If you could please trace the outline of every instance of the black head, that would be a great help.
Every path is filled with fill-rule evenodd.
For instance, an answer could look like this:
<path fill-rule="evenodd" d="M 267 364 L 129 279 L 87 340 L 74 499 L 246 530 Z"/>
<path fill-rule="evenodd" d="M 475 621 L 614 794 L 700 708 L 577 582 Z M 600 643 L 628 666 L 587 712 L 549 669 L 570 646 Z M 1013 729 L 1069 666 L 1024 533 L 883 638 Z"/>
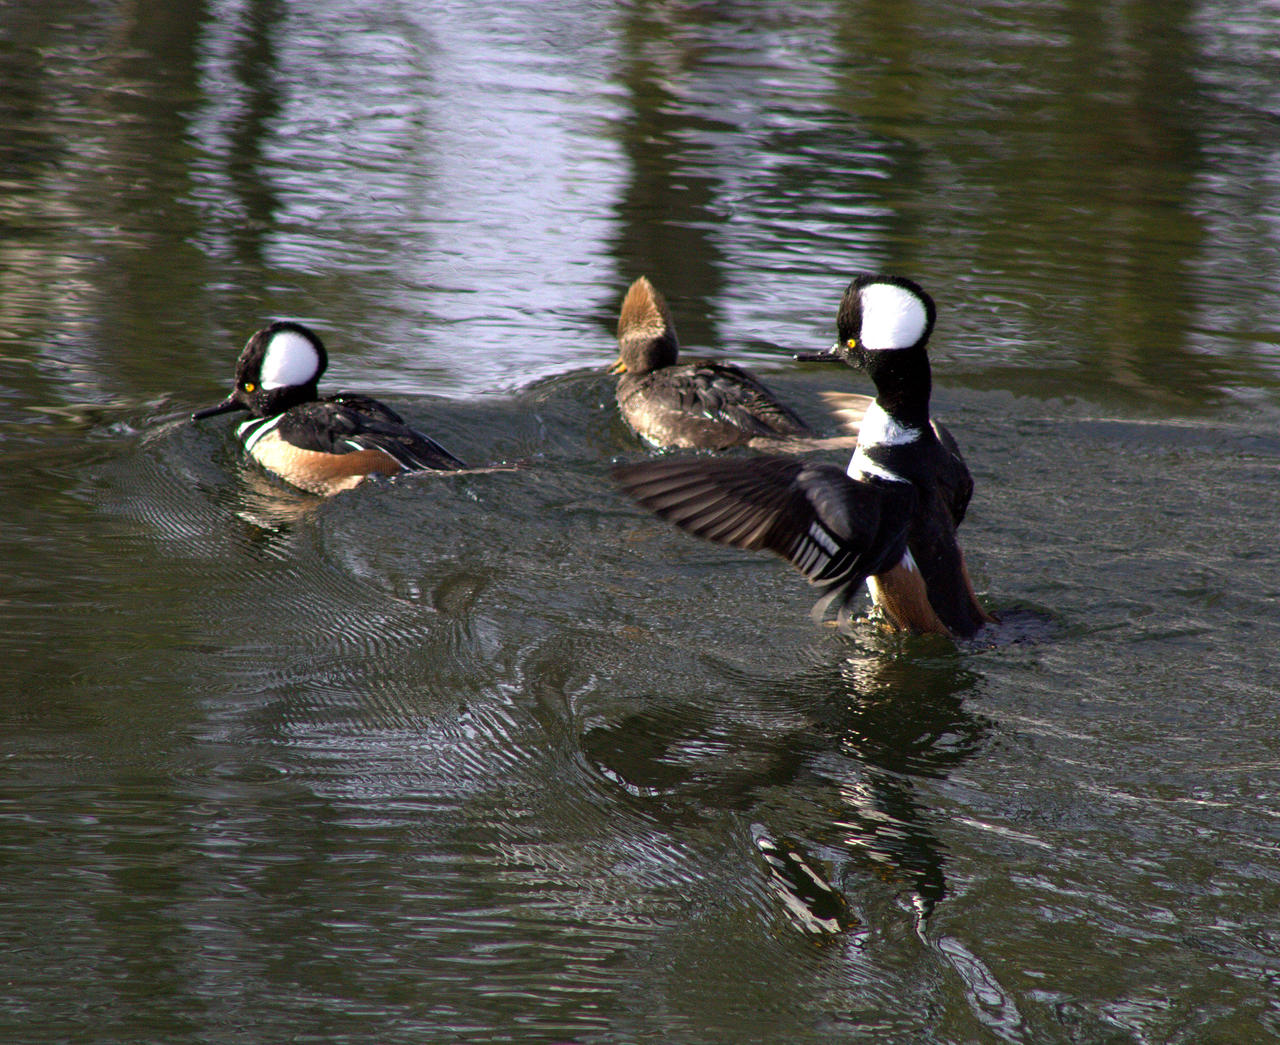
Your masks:
<path fill-rule="evenodd" d="M 878 274 L 860 274 L 852 280 L 843 295 L 837 314 L 837 342 L 825 352 L 800 354 L 795 357 L 803 361 L 842 361 L 854 367 L 872 367 L 875 362 L 888 359 L 880 354 L 925 347 L 935 321 L 936 308 L 932 298 L 914 281 L 902 277 Z"/>
<path fill-rule="evenodd" d="M 900 422 L 920 427 L 927 424 L 931 384 L 931 371 L 926 346 L 936 318 L 936 308 L 930 296 L 916 283 L 903 277 L 864 274 L 856 277 L 844 292 L 837 315 L 838 340 L 827 352 L 796 357 L 811 360 L 838 360 L 867 370 L 876 386 L 876 398 L 880 407 Z"/>
<path fill-rule="evenodd" d="M 290 321 L 276 321 L 255 333 L 248 341 L 236 364 L 236 386 L 223 403 L 192 414 L 195 420 L 237 410 L 247 410 L 258 416 L 271 416 L 298 404 L 317 399 L 317 383 L 327 366 L 327 355 L 320 337 L 303 324 Z"/>

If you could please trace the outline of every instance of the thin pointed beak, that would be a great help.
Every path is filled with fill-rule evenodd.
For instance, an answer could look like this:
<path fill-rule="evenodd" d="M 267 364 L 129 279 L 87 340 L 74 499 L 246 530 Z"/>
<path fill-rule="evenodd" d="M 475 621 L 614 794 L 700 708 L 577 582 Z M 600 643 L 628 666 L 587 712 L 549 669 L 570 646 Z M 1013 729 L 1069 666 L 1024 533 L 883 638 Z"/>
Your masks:
<path fill-rule="evenodd" d="M 617 361 L 609 367 L 608 372 L 612 374 L 618 374 L 626 372 L 627 368 L 622 358 L 620 356 Z"/>
<path fill-rule="evenodd" d="M 192 421 L 198 421 L 207 418 L 239 410 L 248 409 L 245 405 L 235 398 L 234 393 L 225 400 L 217 405 L 194 412 L 191 416 Z"/>
<path fill-rule="evenodd" d="M 843 358 L 839 353 L 839 346 L 837 342 L 826 350 L 819 352 L 805 352 L 793 354 L 793 359 L 802 362 L 844 362 Z"/>

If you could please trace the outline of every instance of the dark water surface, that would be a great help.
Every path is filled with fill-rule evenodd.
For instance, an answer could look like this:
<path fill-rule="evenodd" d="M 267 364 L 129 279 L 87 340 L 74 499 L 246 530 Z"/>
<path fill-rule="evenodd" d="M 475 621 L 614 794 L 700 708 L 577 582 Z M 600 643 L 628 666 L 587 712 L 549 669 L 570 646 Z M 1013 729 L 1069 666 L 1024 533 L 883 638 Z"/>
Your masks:
<path fill-rule="evenodd" d="M 1280 432 L 1280 20 L 1256 2 L 606 4 L 564 1 L 433 4 L 44 0 L 0 7 L 0 1032 L 12 1042 L 1280 1042 L 1280 574 L 1276 559 Z M 790 366 L 789 352 L 830 343 L 837 297 L 854 270 L 885 267 L 918 277 L 939 299 L 934 406 L 960 438 L 979 487 L 963 535 L 976 582 L 1005 625 L 970 645 L 813 627 L 810 591 L 781 563 L 688 540 L 616 495 L 608 464 L 645 454 L 617 417 L 607 365 L 621 291 L 642 271 L 666 288 L 686 344 L 748 361 L 812 420 L 824 389 L 866 390 L 860 374 Z M 468 462 L 516 464 L 514 471 L 373 483 L 325 502 L 292 491 L 244 462 L 224 420 L 192 425 L 186 415 L 226 394 L 239 345 L 275 315 L 313 322 L 332 348 L 327 385 L 379 393 Z"/>

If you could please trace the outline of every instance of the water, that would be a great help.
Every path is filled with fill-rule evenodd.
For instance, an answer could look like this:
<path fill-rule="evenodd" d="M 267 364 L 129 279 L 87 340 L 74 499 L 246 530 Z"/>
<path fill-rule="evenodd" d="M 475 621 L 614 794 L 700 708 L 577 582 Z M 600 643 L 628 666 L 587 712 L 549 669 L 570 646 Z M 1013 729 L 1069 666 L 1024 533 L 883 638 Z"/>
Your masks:
<path fill-rule="evenodd" d="M 1280 1040 L 1280 827 L 1275 519 L 1279 416 L 1275 12 L 1242 2 L 952 5 L 292 4 L 118 5 L 68 0 L 0 10 L 0 488 L 7 523 L 0 532 L 0 1036 L 11 1041 L 324 1042 L 1226 1042 Z M 961 439 L 978 487 L 962 536 L 975 581 L 1004 627 L 968 645 L 813 627 L 810 591 L 782 563 L 691 541 L 622 500 L 605 480 L 609 463 L 644 454 L 616 416 L 606 365 L 621 291 L 643 271 L 667 291 L 685 344 L 747 361 L 806 416 L 820 422 L 822 389 L 865 390 L 858 374 L 791 367 L 789 352 L 828 345 L 842 285 L 868 266 L 913 274 L 939 299 L 934 407 Z M 185 419 L 226 394 L 238 346 L 269 316 L 311 321 L 332 347 L 327 385 L 378 393 L 465 460 L 514 470 L 370 484 L 326 502 L 295 493 L 243 462 L 226 423 Z"/>

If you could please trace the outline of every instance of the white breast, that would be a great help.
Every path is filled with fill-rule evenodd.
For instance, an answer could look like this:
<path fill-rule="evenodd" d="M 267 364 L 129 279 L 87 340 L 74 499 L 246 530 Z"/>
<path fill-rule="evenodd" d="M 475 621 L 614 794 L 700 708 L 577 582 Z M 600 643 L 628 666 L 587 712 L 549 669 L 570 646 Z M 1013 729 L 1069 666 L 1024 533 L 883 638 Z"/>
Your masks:
<path fill-rule="evenodd" d="M 903 478 L 871 458 L 868 451 L 875 448 L 897 446 L 911 443 L 919 439 L 921 433 L 918 428 L 902 424 L 891 417 L 876 401 L 867 408 L 862 420 L 855 450 L 846 472 L 853 479 L 876 477 L 887 481 L 906 482 Z"/>
<path fill-rule="evenodd" d="M 916 427 L 902 424 L 891 417 L 878 403 L 873 401 L 864 414 L 859 430 L 858 447 L 894 446 L 912 443 L 920 438 L 921 430 Z"/>
<path fill-rule="evenodd" d="M 904 483 L 908 481 L 882 465 L 872 460 L 865 452 L 860 445 L 855 451 L 850 461 L 847 471 L 849 477 L 856 480 L 874 477 L 888 481 Z"/>

